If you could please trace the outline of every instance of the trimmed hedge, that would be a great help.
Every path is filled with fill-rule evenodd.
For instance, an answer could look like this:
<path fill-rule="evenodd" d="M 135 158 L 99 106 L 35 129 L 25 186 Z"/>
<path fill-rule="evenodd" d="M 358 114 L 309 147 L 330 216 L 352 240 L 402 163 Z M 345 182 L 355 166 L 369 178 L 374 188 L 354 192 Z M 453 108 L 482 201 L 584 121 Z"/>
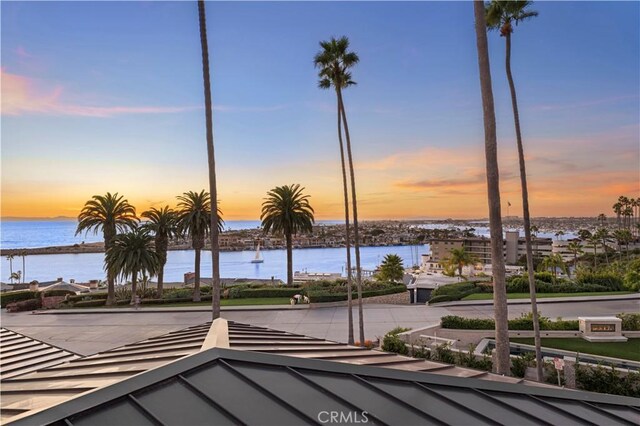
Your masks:
<path fill-rule="evenodd" d="M 443 302 L 456 301 L 460 300 L 460 297 L 455 295 L 448 295 L 444 294 L 446 295 L 441 295 L 433 297 L 430 298 L 428 302 L 430 304 L 438 303 Z"/>
<path fill-rule="evenodd" d="M 5 308 L 7 304 L 20 301 L 32 299 L 39 297 L 37 292 L 26 290 L 22 291 L 14 291 L 0 294 L 0 307 Z"/>
<path fill-rule="evenodd" d="M 146 305 L 154 305 L 167 304 L 187 302 L 191 302 L 192 298 L 190 297 L 188 298 L 184 298 L 162 299 L 143 299 L 141 300 L 141 304 Z M 130 300 L 125 302 L 130 303 Z M 209 301 L 211 299 L 210 295 L 209 297 Z"/>
<path fill-rule="evenodd" d="M 32 299 L 24 300 L 9 304 L 8 309 L 12 312 L 30 311 L 40 309 L 41 307 L 41 302 L 40 298 L 36 298 Z"/>
<path fill-rule="evenodd" d="M 77 295 L 69 296 L 68 300 L 72 302 L 86 301 L 93 300 L 100 300 L 105 299 L 106 301 L 107 296 L 107 292 L 95 292 L 97 293 L 92 293 Z"/>
<path fill-rule="evenodd" d="M 300 288 L 275 288 L 256 288 L 258 289 L 251 288 L 243 289 L 239 291 L 239 298 L 270 298 L 291 297 L 304 291 Z"/>
<path fill-rule="evenodd" d="M 495 329 L 495 321 L 492 319 L 481 319 L 458 317 L 460 316 L 449 316 L 441 317 L 441 328 L 450 329 L 485 330 L 491 330 Z M 540 316 L 539 321 L 541 330 L 558 330 L 579 331 L 579 324 L 578 320 L 566 320 L 550 321 L 548 318 Z M 521 317 L 508 321 L 508 326 L 509 330 L 533 330 L 533 324 L 530 313 L 529 315 L 522 315 Z"/>
<path fill-rule="evenodd" d="M 308 295 L 311 303 L 321 303 L 342 301 L 347 300 L 347 293 L 338 293 L 314 292 L 310 291 Z M 362 293 L 363 298 L 390 294 L 401 293 L 407 291 L 406 285 L 396 285 L 394 286 L 376 290 L 364 290 Z M 357 292 L 353 290 L 352 297 L 355 301 L 358 297 Z"/>
<path fill-rule="evenodd" d="M 75 308 L 76 307 L 87 307 L 104 306 L 106 303 L 106 299 L 98 299 L 100 300 L 95 300 L 79 301 L 74 303 Z"/>

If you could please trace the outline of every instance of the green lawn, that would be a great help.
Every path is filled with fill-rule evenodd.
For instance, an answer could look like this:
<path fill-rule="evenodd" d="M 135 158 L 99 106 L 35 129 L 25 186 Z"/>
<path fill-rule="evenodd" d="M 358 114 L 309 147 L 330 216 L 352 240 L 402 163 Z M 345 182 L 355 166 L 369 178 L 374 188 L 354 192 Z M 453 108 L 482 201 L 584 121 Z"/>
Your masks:
<path fill-rule="evenodd" d="M 565 293 L 537 293 L 537 298 L 547 298 L 568 297 L 591 296 L 618 295 L 633 294 L 633 292 L 625 291 L 611 291 L 607 292 L 587 292 Z M 489 300 L 493 299 L 493 294 L 489 293 L 474 293 L 462 299 L 463 300 Z M 529 293 L 507 293 L 507 299 L 527 299 L 530 297 Z"/>
<path fill-rule="evenodd" d="M 581 353 L 605 356 L 636 361 L 640 361 L 640 338 L 636 338 L 630 339 L 626 342 L 599 342 L 595 343 L 586 341 L 581 338 L 541 338 L 542 346 L 545 347 L 573 351 Z M 534 344 L 533 338 L 511 338 L 510 341 L 516 343 L 520 343 L 532 345 Z"/>

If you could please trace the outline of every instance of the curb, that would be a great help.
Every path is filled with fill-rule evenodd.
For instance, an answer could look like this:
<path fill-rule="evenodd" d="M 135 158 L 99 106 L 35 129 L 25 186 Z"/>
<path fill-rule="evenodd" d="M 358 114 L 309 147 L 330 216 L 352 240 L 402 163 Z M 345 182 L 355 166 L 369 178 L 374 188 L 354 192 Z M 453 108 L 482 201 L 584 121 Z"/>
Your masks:
<path fill-rule="evenodd" d="M 131 310 L 125 308 L 119 309 L 86 309 L 60 310 L 54 309 L 39 311 L 32 311 L 32 314 L 39 315 L 65 315 L 88 314 L 134 314 L 157 313 L 206 313 L 211 312 L 211 307 L 200 307 L 192 309 L 158 308 L 154 308 Z M 221 312 L 251 312 L 270 311 L 293 310 L 305 310 L 309 307 L 289 307 L 283 305 L 280 307 L 274 307 L 255 309 L 257 308 L 221 307 Z"/>
<path fill-rule="evenodd" d="M 627 295 L 627 297 L 619 296 L 604 296 L 582 297 L 577 298 L 573 297 L 540 298 L 537 299 L 537 304 L 552 303 L 579 303 L 588 302 L 611 301 L 617 301 L 640 300 L 640 295 Z M 482 306 L 493 305 L 493 300 L 487 300 L 483 301 L 470 301 L 444 302 L 427 306 L 444 307 L 477 306 Z M 531 303 L 531 299 L 511 299 L 506 301 L 508 305 L 522 305 Z"/>

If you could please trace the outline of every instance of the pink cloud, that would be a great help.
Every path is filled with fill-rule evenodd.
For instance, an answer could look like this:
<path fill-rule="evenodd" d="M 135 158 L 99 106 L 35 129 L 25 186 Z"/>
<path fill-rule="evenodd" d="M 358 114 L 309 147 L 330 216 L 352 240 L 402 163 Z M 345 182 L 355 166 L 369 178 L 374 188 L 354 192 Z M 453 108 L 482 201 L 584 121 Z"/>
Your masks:
<path fill-rule="evenodd" d="M 23 48 L 25 47 L 19 46 L 18 46 L 15 51 L 18 57 L 25 59 L 27 58 L 31 58 L 34 57 Z"/>
<path fill-rule="evenodd" d="M 2 85 L 2 115 L 61 115 L 95 117 L 109 117 L 127 114 L 150 114 L 182 112 L 202 108 L 193 106 L 183 107 L 141 106 L 102 106 L 82 105 L 65 102 L 62 98 L 64 90 L 63 85 L 57 85 L 45 88 L 35 80 L 27 77 L 9 73 L 0 68 L 0 74 Z"/>

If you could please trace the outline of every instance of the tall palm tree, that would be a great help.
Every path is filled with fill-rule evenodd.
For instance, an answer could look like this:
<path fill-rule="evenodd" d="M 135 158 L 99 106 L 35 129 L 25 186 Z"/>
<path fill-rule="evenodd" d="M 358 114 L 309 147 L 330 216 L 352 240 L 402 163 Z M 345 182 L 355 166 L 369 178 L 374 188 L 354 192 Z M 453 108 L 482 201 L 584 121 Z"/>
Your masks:
<path fill-rule="evenodd" d="M 550 268 L 553 275 L 554 281 L 557 277 L 557 270 L 559 269 L 566 274 L 569 274 L 565 263 L 560 254 L 556 253 L 545 257 L 541 263 L 540 268 L 539 266 L 540 271 L 548 271 Z"/>
<path fill-rule="evenodd" d="M 104 195 L 94 195 L 91 200 L 87 201 L 84 206 L 78 217 L 78 223 L 75 235 L 85 232 L 92 231 L 95 235 L 99 231 L 103 231 L 105 253 L 110 249 L 113 240 L 118 232 L 124 232 L 136 228 L 138 221 L 135 209 L 123 196 L 119 196 L 118 193 L 112 194 L 108 192 Z M 115 299 L 115 278 L 109 269 L 107 269 L 108 291 L 106 305 L 112 305 Z"/>
<path fill-rule="evenodd" d="M 355 176 L 349 128 L 342 93 L 343 89 L 356 84 L 352 79 L 350 70 L 359 62 L 359 56 L 354 52 L 348 52 L 349 42 L 348 37 L 344 36 L 338 39 L 332 37 L 329 41 L 320 41 L 321 50 L 316 55 L 314 59 L 315 66 L 319 69 L 319 74 L 320 79 L 319 86 L 324 89 L 334 88 L 336 92 L 338 111 L 338 121 L 343 123 L 344 129 L 351 187 L 351 196 L 353 216 L 354 241 L 356 268 L 356 283 L 358 294 L 359 333 L 360 341 L 364 341 L 364 324 L 362 300 L 362 277 L 360 253 L 360 242 L 357 201 Z M 343 184 L 347 181 L 343 177 Z M 346 208 L 344 213 L 348 215 Z"/>
<path fill-rule="evenodd" d="M 513 32 L 513 24 L 517 25 L 521 21 L 535 17 L 538 13 L 527 9 L 530 5 L 531 1 L 506 1 L 492 0 L 486 7 L 486 17 L 488 29 L 500 30 L 500 35 L 506 39 L 506 58 L 505 63 L 506 73 L 510 90 L 516 137 L 519 161 L 522 198 L 523 204 L 523 217 L 527 266 L 534 333 L 534 340 L 536 356 L 536 369 L 538 382 L 543 380 L 541 345 L 535 284 L 534 265 L 531 235 L 531 225 L 524 148 L 522 138 L 516 91 L 511 68 L 511 36 Z"/>
<path fill-rule="evenodd" d="M 320 68 L 320 73 L 319 88 L 326 89 L 335 88 L 337 104 L 337 124 L 342 176 L 344 202 L 345 220 L 345 234 L 347 281 L 348 334 L 348 343 L 353 345 L 354 341 L 353 323 L 352 282 L 351 247 L 351 239 L 348 189 L 344 147 L 342 133 L 342 117 L 340 99 L 337 91 L 356 84 L 351 78 L 350 74 L 344 72 L 344 66 L 334 63 L 337 61 L 331 61 L 335 55 L 324 55 L 325 50 L 317 54 L 314 62 L 316 67 Z M 335 50 L 333 45 L 328 45 L 330 52 Z M 321 47 L 325 48 L 321 42 Z"/>
<path fill-rule="evenodd" d="M 309 233 L 313 231 L 314 215 L 314 211 L 309 202 L 309 195 L 304 195 L 302 191 L 306 188 L 301 188 L 299 184 L 287 185 L 277 187 L 267 192 L 267 196 L 262 205 L 261 219 L 264 233 L 274 233 L 272 234 L 284 235 L 286 241 L 287 259 L 287 285 L 293 286 L 292 236 L 299 233 Z"/>
<path fill-rule="evenodd" d="M 212 318 L 215 319 L 220 316 L 220 276 L 219 253 L 219 234 L 221 230 L 222 220 L 220 216 L 217 202 L 218 198 L 213 131 L 213 110 L 211 92 L 209 57 L 208 44 L 206 28 L 205 0 L 198 0 L 199 20 L 200 37 L 202 54 L 202 66 L 204 86 L 207 152 L 209 179 L 209 191 L 211 195 L 209 210 L 215 213 L 210 216 L 210 227 L 212 266 Z"/>
<path fill-rule="evenodd" d="M 16 255 L 10 254 L 6 256 L 6 258 L 9 262 L 10 268 L 10 276 L 9 278 L 12 283 L 14 278 L 12 263 L 15 256 Z"/>
<path fill-rule="evenodd" d="M 195 252 L 195 269 L 193 301 L 197 302 L 201 300 L 200 291 L 200 274 L 201 252 L 205 245 L 205 240 L 211 231 L 211 211 L 210 196 L 208 192 L 204 190 L 198 193 L 193 191 L 186 192 L 176 198 L 179 200 L 176 220 L 177 230 L 180 235 L 191 238 L 192 246 Z M 217 230 L 220 231 L 223 224 L 221 217 L 221 211 L 217 209 L 218 214 Z"/>
<path fill-rule="evenodd" d="M 606 226 L 607 221 L 607 217 L 604 213 L 600 213 L 597 218 L 597 219 L 601 226 Z"/>
<path fill-rule="evenodd" d="M 117 235 L 112 241 L 105 257 L 106 268 L 112 276 L 124 279 L 131 278 L 132 290 L 130 304 L 134 305 L 137 292 L 137 283 L 139 275 L 146 276 L 152 276 L 156 275 L 160 267 L 160 258 L 154 249 L 154 238 L 146 227 L 134 228 L 129 232 Z"/>
<path fill-rule="evenodd" d="M 22 274 L 21 279 L 22 277 L 22 283 L 24 283 L 26 278 L 26 263 L 25 259 L 27 255 L 27 251 L 25 250 L 21 250 L 19 253 L 19 254 L 22 258 L 22 266 L 23 264 Z"/>
<path fill-rule="evenodd" d="M 605 259 L 607 263 L 608 266 L 609 264 L 608 251 L 608 247 L 607 243 L 611 240 L 611 235 L 608 229 L 604 227 L 602 227 L 597 229 L 594 235 L 601 241 L 603 250 L 605 255 Z"/>
<path fill-rule="evenodd" d="M 486 166 L 491 244 L 492 272 L 494 287 L 494 307 L 496 330 L 496 362 L 495 369 L 498 374 L 510 375 L 510 355 L 508 329 L 508 313 L 505 277 L 505 263 L 503 251 L 503 239 L 499 183 L 499 173 L 497 155 L 497 141 L 495 112 L 491 78 L 484 6 L 481 1 L 473 1 L 474 8 L 476 39 L 483 110 Z"/>
<path fill-rule="evenodd" d="M 458 270 L 459 277 L 462 277 L 462 271 L 463 267 L 474 264 L 474 259 L 472 255 L 463 248 L 455 248 L 450 251 L 448 259 L 446 259 L 447 264 L 454 267 Z"/>
<path fill-rule="evenodd" d="M 596 233 L 594 233 L 587 236 L 587 241 L 593 246 L 594 262 L 594 268 L 597 268 L 597 248 L 600 241 L 600 236 Z"/>
<path fill-rule="evenodd" d="M 142 213 L 141 216 L 149 221 L 143 226 L 155 235 L 155 250 L 158 256 L 160 262 L 157 275 L 157 297 L 162 299 L 163 291 L 164 267 L 167 260 L 167 254 L 169 239 L 173 237 L 177 234 L 176 223 L 176 212 L 171 209 L 167 206 L 160 209 L 152 208 Z"/>
<path fill-rule="evenodd" d="M 577 266 L 577 260 L 578 256 L 584 253 L 581 243 L 577 241 L 570 241 L 567 246 L 567 250 L 573 254 L 574 256 L 574 260 L 573 264 L 575 269 Z"/>

